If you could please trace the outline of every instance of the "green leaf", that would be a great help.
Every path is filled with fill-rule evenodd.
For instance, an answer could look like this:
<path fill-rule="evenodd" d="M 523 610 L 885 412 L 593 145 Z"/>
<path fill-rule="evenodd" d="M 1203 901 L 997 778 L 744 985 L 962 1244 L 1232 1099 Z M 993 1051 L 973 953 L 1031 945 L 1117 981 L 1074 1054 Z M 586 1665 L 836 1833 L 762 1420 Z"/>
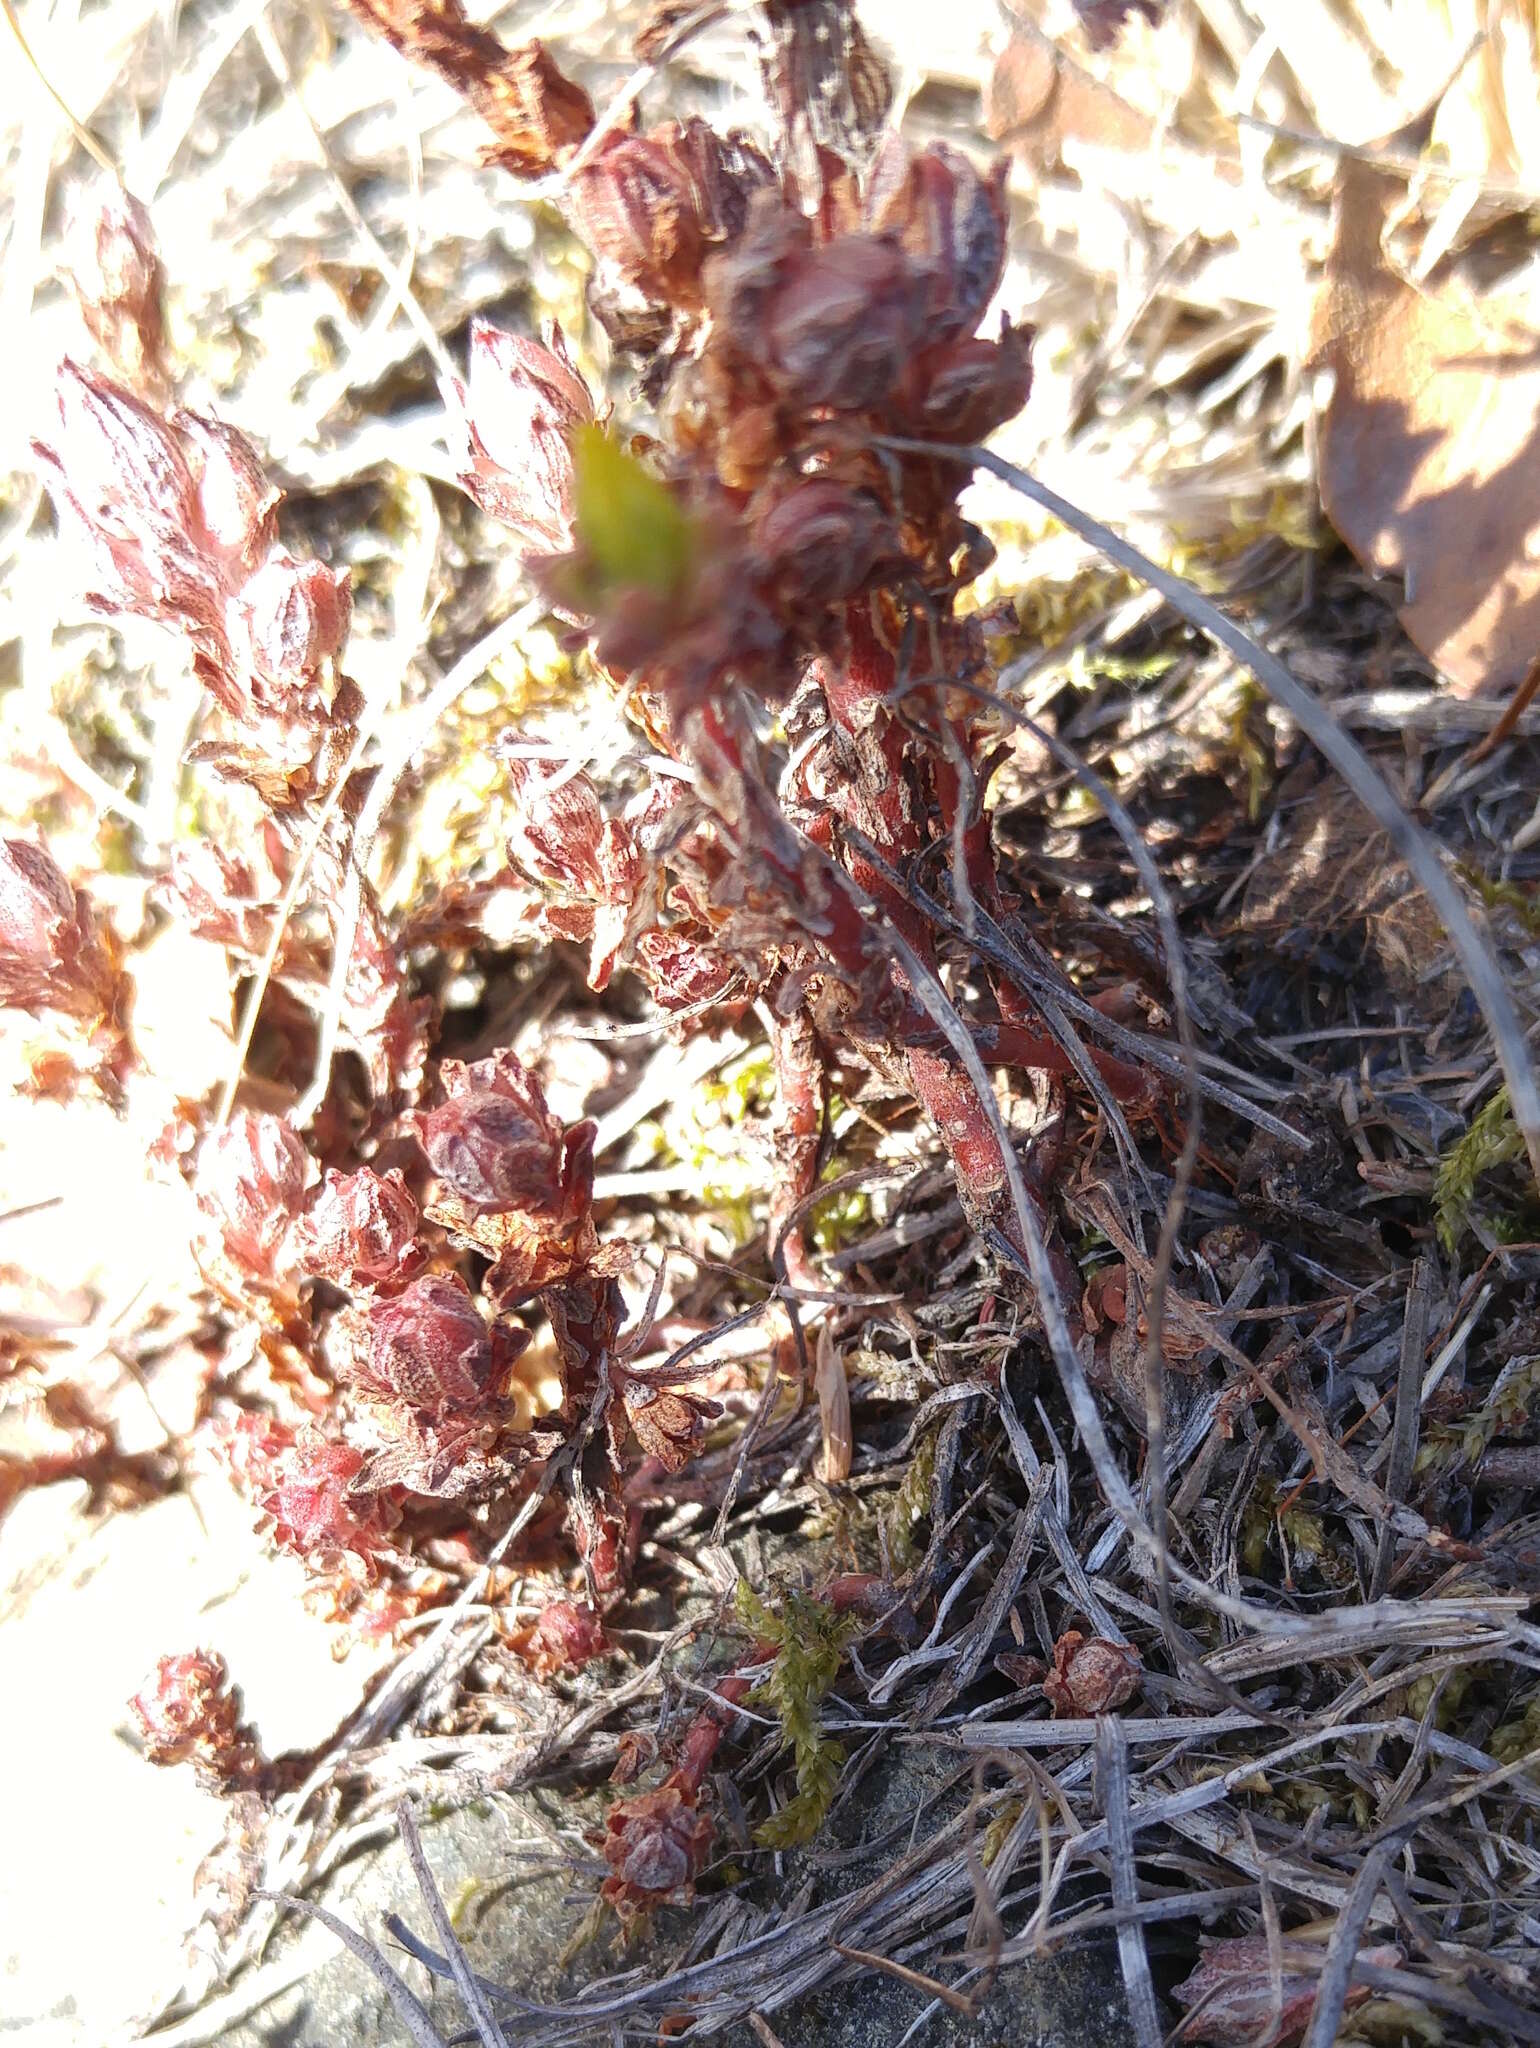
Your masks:
<path fill-rule="evenodd" d="M 693 523 L 670 490 L 597 425 L 583 425 L 576 432 L 573 443 L 575 479 L 575 532 L 595 578 L 605 590 L 642 589 L 665 597 L 678 589 L 686 577 L 696 548 Z"/>

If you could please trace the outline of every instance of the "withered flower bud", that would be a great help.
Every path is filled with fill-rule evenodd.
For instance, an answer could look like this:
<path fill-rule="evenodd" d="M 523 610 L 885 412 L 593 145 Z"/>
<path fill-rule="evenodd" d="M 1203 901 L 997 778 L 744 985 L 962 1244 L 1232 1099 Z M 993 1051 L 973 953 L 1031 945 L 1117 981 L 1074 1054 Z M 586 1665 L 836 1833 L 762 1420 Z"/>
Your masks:
<path fill-rule="evenodd" d="M 810 611 L 832 604 L 861 590 L 880 558 L 890 535 L 882 508 L 866 493 L 826 477 L 805 479 L 769 496 L 751 512 L 753 541 L 776 605 L 793 618 L 804 620 Z"/>
<path fill-rule="evenodd" d="M 519 1654 L 539 1676 L 577 1669 L 604 1652 L 608 1646 L 600 1617 L 590 1605 L 559 1597 L 549 1602 L 518 1646 Z"/>
<path fill-rule="evenodd" d="M 489 1329 L 461 1279 L 431 1274 L 412 1283 L 400 1296 L 375 1302 L 369 1318 L 369 1354 L 358 1378 L 373 1392 L 394 1396 L 429 1415 L 476 1408 L 500 1397 L 506 1371 L 528 1340 L 528 1332 L 501 1325 Z"/>
<path fill-rule="evenodd" d="M 561 1151 L 559 1134 L 553 1138 L 549 1125 L 537 1124 L 515 1100 L 490 1090 L 471 1089 L 421 1117 L 421 1144 L 435 1173 L 464 1200 L 489 1213 L 517 1209 L 548 1210 L 559 1181 Z"/>
<path fill-rule="evenodd" d="M 304 1431 L 282 1464 L 276 1484 L 260 1495 L 260 1505 L 273 1521 L 273 1536 L 279 1547 L 321 1564 L 345 1552 L 366 1560 L 378 1551 L 386 1533 L 375 1503 L 353 1498 L 348 1491 L 364 1467 L 364 1454 L 344 1442 L 325 1439 L 317 1430 Z"/>
<path fill-rule="evenodd" d="M 444 1060 L 439 1071 L 448 1097 L 443 1105 L 414 1119 L 415 1133 L 436 1175 L 461 1199 L 490 1214 L 515 1209 L 538 1215 L 558 1213 L 563 1190 L 564 1127 L 550 1113 L 537 1080 L 511 1052 L 504 1050 L 494 1058 L 468 1064 Z"/>
<path fill-rule="evenodd" d="M 473 105 L 497 138 L 485 157 L 522 177 L 550 172 L 566 152 L 580 143 L 594 124 L 594 110 L 586 92 L 565 76 L 538 38 L 509 50 L 491 29 L 468 20 L 459 0 L 351 0 L 352 9 L 400 52 L 440 75 Z"/>
<path fill-rule="evenodd" d="M 717 1403 L 691 1393 L 657 1387 L 626 1375 L 622 1384 L 622 1397 L 627 1419 L 643 1453 L 657 1459 L 669 1473 L 680 1471 L 689 1460 L 710 1421 L 722 1413 Z"/>
<path fill-rule="evenodd" d="M 894 237 L 924 281 L 925 334 L 929 342 L 971 336 L 976 330 L 1000 282 L 1006 260 L 1008 224 L 1004 187 L 1009 162 L 1003 157 L 983 176 L 963 153 L 941 142 L 919 151 L 894 132 L 885 141 L 872 170 L 865 195 L 865 222 L 873 233 Z"/>
<path fill-rule="evenodd" d="M 641 933 L 637 941 L 638 966 L 645 976 L 660 1007 L 670 1010 L 690 1009 L 722 997 L 735 978 L 736 970 L 733 963 L 673 929 L 657 927 Z"/>
<path fill-rule="evenodd" d="M 503 52 L 494 70 L 481 82 L 472 82 L 469 95 L 499 139 L 487 156 L 519 175 L 539 175 L 552 169 L 587 137 L 595 121 L 594 107 L 586 91 L 564 74 L 542 41 L 534 39 Z M 487 30 L 473 31 L 495 42 Z"/>
<path fill-rule="evenodd" d="M 581 233 L 590 247 L 628 283 L 653 299 L 672 303 L 698 270 L 705 247 L 696 213 L 691 182 L 683 165 L 660 141 L 648 136 L 617 136 L 576 179 L 572 196 Z"/>
<path fill-rule="evenodd" d="M 31 840 L 0 838 L 0 1005 L 35 1013 L 44 1007 L 82 1018 L 101 1013 L 112 1004 L 114 976 L 109 956 L 97 932 L 87 897 L 73 888 L 45 848 Z"/>
<path fill-rule="evenodd" d="M 497 329 L 478 318 L 471 327 L 464 449 L 460 459 L 459 484 L 483 510 L 517 532 L 533 552 L 564 553 L 573 543 L 573 465 L 571 439 L 576 427 L 594 420 L 593 398 L 575 369 L 559 326 L 548 329 L 548 346 Z"/>
<path fill-rule="evenodd" d="M 735 240 L 745 229 L 754 193 L 776 187 L 775 168 L 759 148 L 739 130 L 720 135 L 708 121 L 692 116 L 681 124 L 667 123 L 657 132 L 688 176 L 694 193 L 697 216 L 707 239 L 714 245 Z"/>
<path fill-rule="evenodd" d="M 900 250 L 892 242 L 847 234 L 814 251 L 795 268 L 783 292 L 770 304 L 758 361 L 785 400 L 799 407 L 826 407 L 835 411 L 862 411 L 884 402 L 897 384 L 914 344 L 923 332 L 924 298 Z M 735 336 L 740 348 L 749 344 L 747 336 Z"/>
<path fill-rule="evenodd" d="M 252 1280 L 271 1280 L 283 1262 L 290 1231 L 301 1212 L 314 1167 L 305 1146 L 288 1124 L 271 1114 L 242 1112 L 204 1140 L 199 1157 L 196 1190 L 199 1207 L 215 1226 L 226 1255 Z"/>
<path fill-rule="evenodd" d="M 1297 2041 L 1308 2028 L 1318 1996 L 1327 1952 L 1323 1944 L 1285 1938 L 1275 1945 L 1266 1934 L 1214 1941 L 1206 1945 L 1193 1972 L 1171 1991 L 1175 2002 L 1191 2013 L 1173 2037 L 1179 2042 L 1216 2044 L 1216 2048 L 1243 2048 L 1243 2044 Z M 1405 1961 L 1404 1951 L 1393 1943 L 1358 1949 L 1357 1961 L 1369 1969 L 1395 1969 Z M 1360 2004 L 1373 1995 L 1369 1984 L 1351 1984 L 1344 2002 L 1346 2009 Z"/>
<path fill-rule="evenodd" d="M 88 330 L 113 366 L 131 385 L 158 384 L 164 376 L 164 334 L 161 296 L 165 282 L 148 213 L 113 177 L 84 193 L 69 226 L 67 270 Z"/>
<path fill-rule="evenodd" d="M 710 247 L 709 229 L 688 154 L 679 148 L 680 130 L 670 122 L 650 135 L 615 135 L 574 181 L 571 201 L 583 240 L 623 279 L 650 300 L 691 310 L 700 303 L 700 269 Z"/>
<path fill-rule="evenodd" d="M 729 246 L 713 254 L 703 271 L 703 285 L 713 327 L 712 345 L 757 361 L 770 314 L 812 249 L 812 228 L 805 216 L 785 203 L 777 191 L 767 190 L 751 196 L 745 227 Z"/>
<path fill-rule="evenodd" d="M 668 1782 L 657 1790 L 619 1801 L 606 1816 L 602 1853 L 611 1872 L 601 1890 L 624 1920 L 670 1897 L 686 1897 L 707 1861 L 714 1833 L 712 1819 L 697 1808 L 693 1796 L 677 1785 Z"/>
<path fill-rule="evenodd" d="M 1004 325 L 999 340 L 965 339 L 926 354 L 916 366 L 913 381 L 919 394 L 904 408 L 904 424 L 917 437 L 963 443 L 979 442 L 1023 409 L 1032 384 L 1031 331 Z"/>
<path fill-rule="evenodd" d="M 242 1721 L 240 1696 L 231 1688 L 226 1663 L 217 1653 L 195 1651 L 161 1657 L 154 1673 L 130 1703 L 149 1761 L 161 1766 L 191 1761 L 203 1776 L 216 1783 L 227 1783 L 247 1773 L 257 1760 L 256 1746 Z"/>
<path fill-rule="evenodd" d="M 350 577 L 346 570 L 334 571 L 318 560 L 299 561 L 280 551 L 246 580 L 235 606 L 241 633 L 257 675 L 270 684 L 297 689 L 313 679 L 324 663 L 337 659 L 346 640 L 351 617 Z"/>
<path fill-rule="evenodd" d="M 1131 1645 L 1114 1643 L 1102 1638 L 1087 1639 L 1080 1631 L 1068 1630 L 1055 1642 L 1053 1665 L 1043 1679 L 1043 1690 L 1056 1718 L 1093 1717 L 1109 1713 L 1126 1703 L 1137 1692 L 1143 1676 L 1140 1658 Z"/>
<path fill-rule="evenodd" d="M 320 1194 L 296 1230 L 295 1255 L 307 1271 L 350 1287 L 390 1285 L 406 1280 L 421 1266 L 425 1253 L 417 1235 L 420 1220 L 418 1207 L 398 1169 L 381 1176 L 366 1167 L 348 1176 L 328 1168 Z"/>

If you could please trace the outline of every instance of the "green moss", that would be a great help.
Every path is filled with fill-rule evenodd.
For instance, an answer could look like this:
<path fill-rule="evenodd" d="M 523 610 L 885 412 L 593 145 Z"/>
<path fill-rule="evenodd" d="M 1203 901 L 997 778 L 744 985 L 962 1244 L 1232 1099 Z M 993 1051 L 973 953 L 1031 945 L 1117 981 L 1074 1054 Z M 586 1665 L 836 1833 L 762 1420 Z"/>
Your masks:
<path fill-rule="evenodd" d="M 843 1747 L 823 1732 L 820 1705 L 838 1676 L 846 1645 L 859 1630 L 858 1618 L 837 1615 L 823 1603 L 788 1589 L 777 1610 L 771 1609 L 741 1580 L 735 1597 L 739 1622 L 756 1641 L 773 1643 L 777 1651 L 769 1673 L 753 1695 L 756 1702 L 773 1710 L 781 1722 L 784 1744 L 793 1751 L 797 1794 L 756 1830 L 756 1840 L 763 1846 L 782 1850 L 805 1843 L 815 1835 L 833 1800 L 845 1759 Z"/>
<path fill-rule="evenodd" d="M 1506 1087 L 1501 1087 L 1481 1109 L 1466 1132 L 1441 1159 L 1436 1179 L 1434 1200 L 1438 1235 L 1446 1251 L 1452 1253 L 1468 1228 L 1475 1205 L 1477 1184 L 1486 1175 L 1524 1160 L 1524 1141 L 1512 1116 Z"/>
<path fill-rule="evenodd" d="M 1502 1764 L 1514 1763 L 1526 1757 L 1532 1757 L 1540 1775 L 1540 1690 L 1536 1690 L 1527 1701 L 1521 1714 L 1498 1726 L 1491 1736 L 1488 1746 L 1492 1755 Z"/>
<path fill-rule="evenodd" d="M 774 1099 L 773 1067 L 768 1047 L 757 1046 L 668 1104 L 657 1117 L 638 1126 L 637 1140 L 649 1148 L 655 1161 L 688 1166 L 694 1179 L 690 1198 L 714 1213 L 737 1245 L 747 1244 L 763 1221 L 766 1173 L 761 1147 L 744 1141 L 743 1125 L 768 1115 Z"/>
<path fill-rule="evenodd" d="M 886 1521 L 887 1548 L 895 1568 L 901 1571 L 909 1570 L 923 1552 L 916 1533 L 918 1526 L 928 1518 L 935 1462 L 936 1440 L 933 1432 L 922 1436 L 912 1452 L 908 1469 L 894 1496 Z"/>
<path fill-rule="evenodd" d="M 1475 890 L 1489 911 L 1504 910 L 1513 913 L 1529 936 L 1540 936 L 1540 895 L 1510 880 L 1500 881 L 1485 876 L 1468 864 L 1460 863 L 1456 869 L 1460 877 Z"/>
<path fill-rule="evenodd" d="M 809 1213 L 808 1231 L 813 1244 L 822 1255 L 839 1251 L 871 1222 L 871 1207 L 869 1194 L 861 1188 L 850 1188 L 818 1200 Z M 839 1161 L 831 1160 L 823 1178 L 836 1180 L 843 1169 Z"/>

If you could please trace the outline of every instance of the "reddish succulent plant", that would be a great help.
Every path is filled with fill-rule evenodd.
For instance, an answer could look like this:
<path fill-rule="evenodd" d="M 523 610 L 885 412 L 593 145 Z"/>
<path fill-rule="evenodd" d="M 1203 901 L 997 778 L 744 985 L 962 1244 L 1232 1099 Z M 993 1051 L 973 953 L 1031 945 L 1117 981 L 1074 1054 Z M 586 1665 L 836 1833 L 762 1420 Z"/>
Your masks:
<path fill-rule="evenodd" d="M 276 1461 L 272 1484 L 258 1495 L 258 1504 L 272 1520 L 274 1539 L 281 1549 L 292 1551 L 319 1566 L 335 1563 L 344 1552 L 368 1562 L 387 1539 L 384 1512 L 378 1498 L 354 1496 L 352 1488 L 364 1472 L 365 1456 L 349 1444 L 325 1437 L 313 1429 L 305 1431 Z"/>
<path fill-rule="evenodd" d="M 391 1287 L 410 1279 L 422 1266 L 426 1253 L 418 1234 L 421 1219 L 418 1207 L 399 1169 L 381 1175 L 366 1167 L 347 1176 L 328 1168 L 321 1190 L 295 1230 L 295 1258 L 307 1271 L 351 1288 Z"/>
<path fill-rule="evenodd" d="M 1093 1717 L 1110 1713 L 1128 1702 L 1139 1689 L 1143 1674 L 1139 1655 L 1129 1644 L 1118 1644 L 1099 1637 L 1088 1639 L 1077 1630 L 1068 1630 L 1054 1644 L 1053 1662 L 1041 1683 L 1056 1718 Z"/>
<path fill-rule="evenodd" d="M 303 1143 L 289 1125 L 274 1115 L 241 1111 L 205 1138 L 199 1150 L 195 1188 L 199 1207 L 210 1222 L 225 1256 L 254 1284 L 271 1283 L 289 1264 L 290 1234 L 300 1216 L 315 1167 Z"/>
<path fill-rule="evenodd" d="M 204 1650 L 163 1656 L 148 1682 L 129 1702 L 149 1761 L 161 1765 L 189 1762 L 210 1782 L 226 1786 L 250 1777 L 261 1763 L 255 1742 L 242 1719 L 240 1695 L 231 1686 L 224 1658 Z"/>
<path fill-rule="evenodd" d="M 776 132 L 765 147 L 699 120 L 607 123 L 537 41 L 509 51 L 454 0 L 353 0 L 380 33 L 461 89 L 493 131 L 492 159 L 520 175 L 548 175 L 596 260 L 589 304 L 652 402 L 656 438 L 611 442 L 559 329 L 542 342 L 473 324 L 458 471 L 465 491 L 513 533 L 536 578 L 612 679 L 653 750 L 648 793 L 616 808 L 575 764 L 504 746 L 516 820 L 509 851 L 533 931 L 586 945 L 592 989 L 632 965 L 673 1018 L 724 1001 L 765 1006 L 780 1096 L 769 1225 L 778 1272 L 796 1288 L 818 1284 L 801 1224 L 824 1157 L 831 1047 L 918 1102 L 948 1149 L 967 1216 L 983 1230 L 1019 1235 L 994 1111 L 918 996 L 948 957 L 908 878 L 931 875 L 1003 923 L 1016 909 L 996 869 L 984 792 L 1001 750 L 970 691 L 991 678 L 982 625 L 953 604 L 988 552 L 957 506 L 966 465 L 933 445 L 986 435 L 1027 400 L 1030 332 L 981 332 L 1006 266 L 1005 180 L 943 145 L 875 144 L 889 83 L 842 0 L 765 0 L 758 28 Z M 348 576 L 277 545 L 274 493 L 241 435 L 66 364 L 41 458 L 64 524 L 92 551 L 96 605 L 175 627 L 213 701 L 195 758 L 251 785 L 269 813 L 259 847 L 178 859 L 169 890 L 195 929 L 243 962 L 267 957 L 281 903 L 294 924 L 270 959 L 263 1027 L 309 1048 L 314 992 L 329 981 L 341 1000 L 324 1033 L 362 1055 L 368 1085 L 323 1070 L 302 1112 L 326 1176 L 282 1118 L 243 1111 L 203 1141 L 196 1186 L 229 1297 L 258 1296 L 276 1415 L 237 1421 L 224 1453 L 284 1547 L 337 1574 L 336 1605 L 399 1617 L 410 1599 L 393 1581 L 416 1515 L 442 1541 L 450 1500 L 493 1497 L 612 1398 L 573 1488 L 573 1536 L 594 1604 L 553 1601 L 517 1648 L 540 1670 L 571 1669 L 605 1647 L 598 1608 L 634 1563 L 641 1525 L 623 1482 L 639 1457 L 676 1473 L 695 1455 L 718 1408 L 689 1387 L 631 1366 L 617 1278 L 636 1246 L 600 1240 L 593 1199 L 593 1124 L 564 1125 L 513 1051 L 430 1067 L 441 983 L 383 914 L 349 838 L 361 697 L 341 671 L 352 606 Z M 119 988 L 110 941 L 45 854 L 11 845 L 0 862 L 0 999 L 98 1014 Z M 603 1835 L 608 1895 L 624 1914 L 690 1891 L 713 1839 L 701 1792 L 725 1722 L 713 1711 L 691 1723 L 664 1784 L 614 1808 Z M 233 1759 L 245 1739 L 217 1659 L 169 1660 L 143 1711 L 165 1753 Z M 103 344 L 152 356 L 153 254 L 131 207 L 96 250 Z M 1112 1712 L 1140 1683 L 1133 1651 L 1069 1633 L 1042 1683 L 1057 1714 Z M 1019 989 L 980 970 L 964 1003 L 981 1059 L 1063 1067 Z M 508 1379 L 530 1333 L 504 1312 L 532 1299 L 550 1321 L 562 1398 L 546 1429 L 515 1428 Z M 359 1164 L 399 1157 L 403 1138 L 419 1145 L 432 1177 Z M 664 4 L 647 32 L 659 51 L 686 16 Z M 296 1403 L 310 1403 L 328 1429 L 293 1432 Z M 287 902 L 307 846 L 310 897 Z M 475 1255 L 482 1303 L 453 1268 Z M 346 1307 L 304 1275 L 366 1296 Z"/>
<path fill-rule="evenodd" d="M 535 1623 L 514 1638 L 514 1647 L 537 1677 L 575 1670 L 604 1653 L 608 1646 L 600 1616 L 590 1605 L 559 1597 L 547 1603 Z"/>
<path fill-rule="evenodd" d="M 610 1872 L 600 1891 L 624 1922 L 664 1902 L 688 1900 L 708 1857 L 714 1836 L 713 1820 L 698 1807 L 694 1791 L 670 1780 L 660 1787 L 618 1802 L 607 1814 L 601 1850 Z"/>
<path fill-rule="evenodd" d="M 88 898 L 71 885 L 44 846 L 21 838 L 0 838 L 0 1005 L 35 1013 L 47 1009 L 90 1020 L 110 1012 L 123 1001 L 122 984 L 108 943 L 96 923 Z"/>
<path fill-rule="evenodd" d="M 427 1275 L 413 1282 L 397 1296 L 375 1301 L 369 1315 L 367 1356 L 355 1375 L 367 1390 L 392 1397 L 434 1419 L 482 1409 L 502 1398 L 508 1369 L 528 1342 L 528 1331 L 501 1322 L 488 1326 L 462 1280 L 455 1276 Z"/>

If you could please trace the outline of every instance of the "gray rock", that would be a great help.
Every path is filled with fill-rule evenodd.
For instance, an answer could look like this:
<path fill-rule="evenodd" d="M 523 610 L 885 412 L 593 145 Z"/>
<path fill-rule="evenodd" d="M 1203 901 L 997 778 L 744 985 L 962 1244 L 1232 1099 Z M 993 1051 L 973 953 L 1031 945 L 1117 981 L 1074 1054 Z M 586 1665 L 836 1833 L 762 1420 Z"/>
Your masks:
<path fill-rule="evenodd" d="M 612 1919 L 572 1953 L 590 1905 L 595 1872 L 581 1870 L 582 1834 L 603 1807 L 594 1797 L 542 1792 L 495 1799 L 423 1822 L 424 1848 L 476 1971 L 536 2004 L 561 2002 L 598 1977 L 635 1972 L 638 1978 L 675 1968 L 712 1913 L 731 1909 L 712 1898 L 658 1914 L 634 1948 L 620 1946 Z M 1004 1968 L 977 2018 L 941 2006 L 915 2037 L 926 2048 L 1131 2048 L 1132 2038 L 1113 1949 L 1083 1950 Z M 831 1843 L 812 1856 L 785 1858 L 784 1897 L 812 1882 L 815 1900 L 846 1896 L 890 1868 L 908 1851 L 910 1827 L 923 1812 L 920 1840 L 952 1807 L 939 1765 L 907 1759 L 878 1768 L 836 1817 Z M 350 2044 L 406 2043 L 405 2031 L 363 1965 L 340 1950 L 257 2012 L 218 2035 L 225 2048 L 350 2048 Z M 933 2001 L 885 1973 L 867 1971 L 853 1983 L 817 1988 L 769 2017 L 783 2048 L 894 2048 Z M 404 1956 L 382 1925 L 390 1911 L 423 1937 L 429 1927 L 399 1843 L 391 1842 L 338 1873 L 322 1901 L 381 1944 L 431 2010 L 446 2041 L 469 2025 L 453 1993 Z M 510 2041 L 542 2041 L 545 2031 L 536 2015 L 506 2014 Z M 657 2011 L 630 2014 L 627 2038 L 653 2038 Z M 758 2046 L 747 2019 L 736 2019 L 714 2038 Z"/>

